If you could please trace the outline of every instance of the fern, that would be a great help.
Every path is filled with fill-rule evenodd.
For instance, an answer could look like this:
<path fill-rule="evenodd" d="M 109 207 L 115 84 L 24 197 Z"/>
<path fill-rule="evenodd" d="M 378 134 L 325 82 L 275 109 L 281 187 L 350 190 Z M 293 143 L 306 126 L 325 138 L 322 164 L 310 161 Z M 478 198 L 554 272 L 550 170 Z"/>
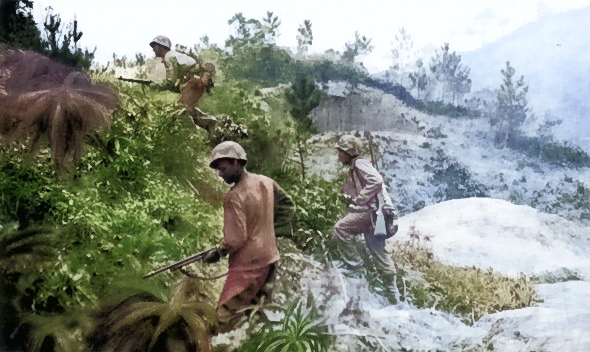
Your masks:
<path fill-rule="evenodd" d="M 243 344 L 238 351 L 249 352 L 272 352 L 287 351 L 291 352 L 299 351 L 303 352 L 310 351 L 327 352 L 332 343 L 333 338 L 328 332 L 328 327 L 317 320 L 312 313 L 304 313 L 300 300 L 296 300 L 288 306 L 284 313 L 285 315 L 283 319 L 277 322 L 270 322 L 264 325 L 259 332 L 255 333 L 247 340 Z"/>

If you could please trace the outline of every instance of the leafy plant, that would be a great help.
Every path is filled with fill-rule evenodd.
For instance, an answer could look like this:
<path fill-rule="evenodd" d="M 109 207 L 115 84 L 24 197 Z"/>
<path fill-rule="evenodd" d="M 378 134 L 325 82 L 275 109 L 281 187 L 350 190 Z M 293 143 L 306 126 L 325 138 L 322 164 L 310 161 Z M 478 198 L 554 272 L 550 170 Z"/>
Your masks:
<path fill-rule="evenodd" d="M 335 221 L 342 213 L 344 209 L 344 204 L 341 197 L 340 188 L 342 181 L 338 179 L 327 181 L 317 175 L 311 175 L 299 184 L 295 183 L 285 190 L 291 195 L 293 200 L 297 206 L 296 219 L 296 226 L 293 239 L 297 247 L 305 251 L 311 252 L 315 254 L 320 258 L 325 258 L 325 254 L 328 249 L 328 243 L 332 236 L 332 231 Z"/>
<path fill-rule="evenodd" d="M 252 352 L 276 352 L 280 351 L 299 352 L 315 351 L 320 352 L 328 352 L 334 338 L 328 332 L 328 327 L 317 320 L 312 311 L 305 313 L 302 305 L 299 300 L 294 300 L 287 308 L 284 312 L 284 316 L 279 322 L 270 322 L 264 325 L 261 330 L 254 334 L 247 340 L 243 344 L 237 351 Z"/>
<path fill-rule="evenodd" d="M 91 83 L 87 75 L 79 70 L 59 63 L 37 53 L 10 50 L 0 52 L 0 71 L 7 72 L 0 79 L 0 86 L 6 94 L 0 95 L 0 132 L 6 140 L 25 140 L 30 137 L 31 144 L 36 147 L 41 136 L 45 136 L 49 141 L 53 160 L 58 170 L 79 159 L 84 143 L 84 136 L 88 133 L 106 128 L 111 124 L 112 114 L 118 103 L 118 97 L 110 87 Z"/>

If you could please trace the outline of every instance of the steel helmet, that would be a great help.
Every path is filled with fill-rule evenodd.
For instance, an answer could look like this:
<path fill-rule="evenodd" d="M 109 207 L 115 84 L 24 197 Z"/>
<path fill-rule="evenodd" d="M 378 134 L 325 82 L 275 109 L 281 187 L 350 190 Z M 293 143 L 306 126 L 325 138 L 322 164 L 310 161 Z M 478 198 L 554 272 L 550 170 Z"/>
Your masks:
<path fill-rule="evenodd" d="M 230 141 L 226 141 L 219 144 L 211 151 L 211 157 L 210 168 L 216 168 L 218 160 L 225 158 L 229 158 L 247 161 L 246 153 L 242 146 L 236 142 Z"/>
<path fill-rule="evenodd" d="M 360 156 L 361 152 L 361 143 L 360 139 L 354 136 L 350 135 L 343 135 L 339 140 L 337 144 L 336 148 L 345 152 L 352 157 Z"/>
<path fill-rule="evenodd" d="M 150 43 L 150 46 L 153 47 L 155 43 L 156 44 L 159 44 L 169 49 L 171 48 L 171 42 L 169 38 L 165 36 L 159 35 L 160 36 L 156 36 Z"/>

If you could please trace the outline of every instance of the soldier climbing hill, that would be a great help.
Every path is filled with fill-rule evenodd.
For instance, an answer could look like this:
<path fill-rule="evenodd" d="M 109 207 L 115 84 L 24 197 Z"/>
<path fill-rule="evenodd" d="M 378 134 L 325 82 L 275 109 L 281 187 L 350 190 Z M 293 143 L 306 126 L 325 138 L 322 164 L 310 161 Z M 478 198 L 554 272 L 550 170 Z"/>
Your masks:
<path fill-rule="evenodd" d="M 161 58 L 166 68 L 166 80 L 171 83 L 177 88 L 181 95 L 179 101 L 185 105 L 188 113 L 192 116 L 196 125 L 212 132 L 216 122 L 215 118 L 211 116 L 207 116 L 196 107 L 204 92 L 209 92 L 214 85 L 213 78 L 215 71 L 215 66 L 209 62 L 202 65 L 190 56 L 180 52 L 171 50 L 171 42 L 169 38 L 161 35 L 154 38 L 150 43 L 156 57 Z"/>

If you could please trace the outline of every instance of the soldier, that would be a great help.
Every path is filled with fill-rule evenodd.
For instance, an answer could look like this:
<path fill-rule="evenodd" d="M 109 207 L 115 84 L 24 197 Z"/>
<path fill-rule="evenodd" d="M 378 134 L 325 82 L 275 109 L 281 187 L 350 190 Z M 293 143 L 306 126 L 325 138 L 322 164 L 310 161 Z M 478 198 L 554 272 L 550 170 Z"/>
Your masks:
<path fill-rule="evenodd" d="M 266 301 L 270 301 L 279 253 L 276 243 L 275 233 L 286 235 L 292 234 L 291 222 L 294 214 L 294 205 L 291 199 L 275 181 L 265 176 L 247 172 L 245 168 L 247 161 L 245 150 L 236 142 L 227 141 L 216 146 L 212 151 L 210 167 L 216 169 L 225 182 L 232 185 L 224 200 L 224 213 L 223 240 L 216 250 L 205 258 L 205 262 L 217 262 L 224 255 L 229 254 L 229 272 L 218 302 L 217 315 L 221 331 L 230 331 L 247 312 L 238 313 L 242 308 L 261 303 L 264 296 Z"/>
<path fill-rule="evenodd" d="M 199 65 L 195 59 L 185 54 L 171 50 L 171 42 L 169 38 L 161 35 L 156 37 L 149 43 L 156 56 L 162 59 L 166 68 L 166 79 L 173 82 L 177 87 L 181 94 L 179 101 L 185 105 L 188 113 L 192 116 L 196 125 L 206 129 L 211 133 L 214 129 L 217 120 L 211 116 L 207 116 L 196 107 L 198 102 L 206 90 L 208 94 L 214 85 L 213 78 L 215 71 L 215 66 L 210 63 Z"/>
<path fill-rule="evenodd" d="M 349 177 L 343 188 L 343 193 L 351 197 L 351 202 L 348 213 L 334 225 L 334 236 L 336 240 L 336 247 L 346 267 L 357 272 L 363 267 L 358 249 L 356 236 L 363 233 L 366 245 L 375 263 L 376 268 L 380 272 L 385 288 L 391 290 L 395 273 L 395 266 L 389 254 L 385 249 L 385 240 L 388 236 L 374 233 L 379 205 L 379 194 L 382 190 L 384 181 L 381 175 L 373 166 L 370 161 L 360 157 L 361 152 L 359 139 L 353 136 L 345 135 L 340 138 L 336 147 L 339 160 L 342 164 L 349 167 Z M 388 297 L 391 301 L 393 297 Z"/>
<path fill-rule="evenodd" d="M 157 57 L 162 59 L 166 67 L 166 76 L 167 80 L 178 78 L 179 72 L 175 72 L 178 68 L 174 65 L 179 65 L 182 69 L 187 71 L 196 66 L 197 62 L 195 59 L 185 54 L 171 50 L 171 42 L 169 38 L 164 36 L 158 35 L 150 43 L 151 46 L 156 56 Z"/>

